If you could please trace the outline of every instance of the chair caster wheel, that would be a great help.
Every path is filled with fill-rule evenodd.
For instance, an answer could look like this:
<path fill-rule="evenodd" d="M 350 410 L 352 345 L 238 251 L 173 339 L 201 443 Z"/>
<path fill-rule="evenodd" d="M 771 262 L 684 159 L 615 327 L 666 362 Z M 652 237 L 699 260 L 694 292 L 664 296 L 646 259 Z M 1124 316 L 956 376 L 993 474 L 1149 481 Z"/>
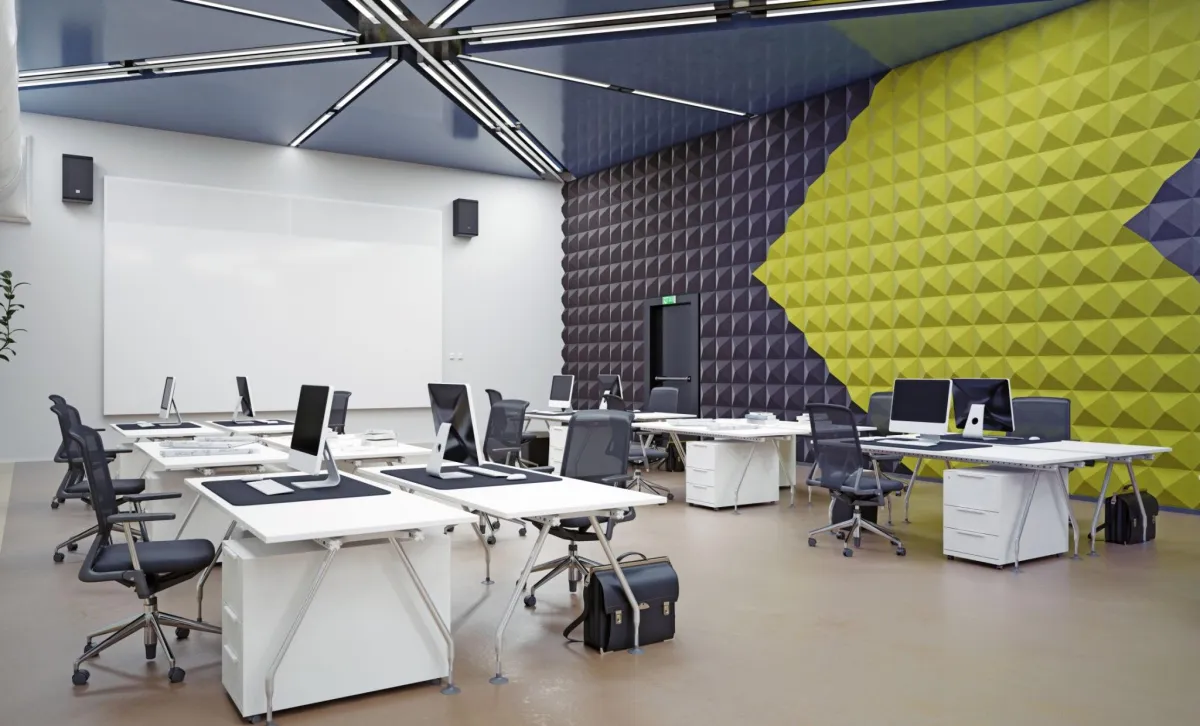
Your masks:
<path fill-rule="evenodd" d="M 667 500 L 674 500 L 675 496 L 673 492 L 668 492 L 666 496 Z"/>
<path fill-rule="evenodd" d="M 527 535 L 527 529 L 523 526 L 518 532 L 519 536 L 524 537 Z"/>
<path fill-rule="evenodd" d="M 495 536 L 493 535 L 489 535 L 486 540 L 487 544 L 490 545 L 495 545 L 497 540 Z"/>
<path fill-rule="evenodd" d="M 182 682 L 184 680 L 185 674 L 184 668 L 174 667 L 168 671 L 168 676 L 169 682 L 174 684 Z"/>
<path fill-rule="evenodd" d="M 902 547 L 896 549 L 896 555 L 902 557 L 906 556 L 906 549 Z"/>
<path fill-rule="evenodd" d="M 846 538 L 846 533 L 844 532 L 836 532 L 835 534 L 835 538 L 840 541 L 844 541 Z"/>
<path fill-rule="evenodd" d="M 853 555 L 853 551 L 851 548 L 847 547 L 843 549 L 842 553 L 844 557 L 852 557 Z"/>
<path fill-rule="evenodd" d="M 455 529 L 455 525 L 450 525 L 445 527 L 444 528 L 444 534 L 449 534 L 453 533 Z"/>
<path fill-rule="evenodd" d="M 76 543 L 71 543 L 66 546 L 67 551 L 74 552 L 78 550 L 78 544 Z"/>
<path fill-rule="evenodd" d="M 949 561 L 954 561 L 955 559 L 955 557 L 950 555 L 947 555 L 946 558 Z"/>
<path fill-rule="evenodd" d="M 175 633 L 177 640 L 184 640 L 188 639 L 191 631 L 187 628 L 179 627 L 175 629 Z"/>
<path fill-rule="evenodd" d="M 53 561 L 56 563 L 60 563 L 64 561 L 65 557 L 63 553 L 59 551 L 55 551 L 53 554 Z"/>
<path fill-rule="evenodd" d="M 812 547 L 816 547 L 817 545 L 817 541 L 814 537 L 809 537 L 808 540 L 808 546 Z"/>
<path fill-rule="evenodd" d="M 536 606 L 536 597 L 532 594 L 524 597 L 524 602 L 525 606 L 531 608 Z"/>
<path fill-rule="evenodd" d="M 94 644 L 93 641 L 89 640 L 87 641 L 86 641 L 83 653 L 85 653 L 92 648 Z"/>
<path fill-rule="evenodd" d="M 72 675 L 72 683 L 76 686 L 82 686 L 87 684 L 90 676 L 90 672 L 86 670 L 81 669 L 79 670 L 75 670 Z"/>
<path fill-rule="evenodd" d="M 144 646 L 145 652 L 145 659 L 148 661 L 153 661 L 156 657 L 156 643 L 152 643 Z"/>
<path fill-rule="evenodd" d="M 56 500 L 52 500 L 50 504 L 51 509 L 54 510 L 58 509 L 60 505 L 60 502 Z"/>

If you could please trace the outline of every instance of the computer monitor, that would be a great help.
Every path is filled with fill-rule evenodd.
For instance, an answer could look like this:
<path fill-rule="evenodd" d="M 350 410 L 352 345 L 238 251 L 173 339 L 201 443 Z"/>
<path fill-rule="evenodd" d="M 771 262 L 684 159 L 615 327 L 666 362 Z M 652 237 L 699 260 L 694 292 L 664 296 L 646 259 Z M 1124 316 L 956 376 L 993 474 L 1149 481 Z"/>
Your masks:
<path fill-rule="evenodd" d="M 340 478 L 337 468 L 327 444 L 328 422 L 332 400 L 332 393 L 329 386 L 301 385 L 289 451 L 288 465 L 292 468 L 311 475 L 319 475 L 323 466 L 326 470 L 326 478 L 317 481 L 307 482 L 289 480 L 287 484 L 300 488 L 317 488 L 336 485 Z"/>
<path fill-rule="evenodd" d="M 608 394 L 619 398 L 623 398 L 621 379 L 619 374 L 611 374 L 603 373 L 598 375 L 601 394 Z"/>
<path fill-rule="evenodd" d="M 895 433 L 911 433 L 920 434 L 923 439 L 936 438 L 946 434 L 951 402 L 951 379 L 896 379 L 894 383 L 891 416 L 888 429 Z"/>
<path fill-rule="evenodd" d="M 174 410 L 177 423 L 183 423 L 174 400 L 175 384 L 175 377 L 166 377 L 160 406 L 160 410 L 158 415 L 160 419 L 167 420 L 170 416 L 171 411 Z"/>
<path fill-rule="evenodd" d="M 983 431 L 1006 432 L 1014 431 L 1014 416 L 1010 383 L 1009 379 L 967 378 L 954 378 L 953 383 L 953 400 L 956 425 L 964 431 L 964 437 L 973 438 L 983 438 Z"/>
<path fill-rule="evenodd" d="M 483 459 L 480 453 L 476 434 L 479 430 L 475 422 L 470 385 L 465 384 L 429 383 L 428 388 L 434 425 L 437 437 L 434 451 L 427 464 L 427 471 L 432 475 L 448 478 L 470 475 L 451 472 L 441 473 L 443 460 L 468 465 L 479 465 Z"/>
<path fill-rule="evenodd" d="M 255 414 L 247 378 L 244 376 L 236 376 L 236 383 L 238 394 L 238 402 L 235 408 L 233 419 L 237 420 L 240 416 L 249 419 L 255 419 Z"/>
<path fill-rule="evenodd" d="M 566 410 L 570 410 L 572 406 L 573 390 L 575 379 L 574 375 L 555 375 L 553 376 L 549 402 L 549 407 Z"/>

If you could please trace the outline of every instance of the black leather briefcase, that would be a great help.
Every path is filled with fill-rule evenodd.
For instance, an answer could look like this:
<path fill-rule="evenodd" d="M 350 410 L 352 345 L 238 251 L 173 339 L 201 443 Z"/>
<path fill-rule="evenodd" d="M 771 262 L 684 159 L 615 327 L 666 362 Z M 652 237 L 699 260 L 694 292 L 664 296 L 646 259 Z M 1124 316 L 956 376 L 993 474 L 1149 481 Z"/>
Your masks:
<path fill-rule="evenodd" d="M 564 630 L 564 637 L 579 643 L 569 634 L 582 624 L 584 645 L 603 652 L 633 648 L 634 639 L 632 610 L 611 565 L 603 565 L 591 569 L 585 578 L 583 613 Z M 679 588 L 677 575 L 668 557 L 649 558 L 640 555 L 642 559 L 622 563 L 622 570 L 639 605 L 641 619 L 639 645 L 646 645 L 673 639 L 675 632 L 675 619 Z"/>
<path fill-rule="evenodd" d="M 1104 502 L 1105 522 L 1098 529 L 1103 530 L 1106 542 L 1124 545 L 1139 544 L 1143 541 L 1143 526 L 1147 526 L 1145 540 L 1150 541 L 1156 538 L 1156 521 L 1160 505 L 1155 497 L 1145 492 L 1141 493 L 1142 502 L 1146 512 L 1146 522 L 1142 523 L 1141 514 L 1136 495 L 1132 491 L 1132 486 L 1127 485 L 1119 493 L 1109 496 Z"/>

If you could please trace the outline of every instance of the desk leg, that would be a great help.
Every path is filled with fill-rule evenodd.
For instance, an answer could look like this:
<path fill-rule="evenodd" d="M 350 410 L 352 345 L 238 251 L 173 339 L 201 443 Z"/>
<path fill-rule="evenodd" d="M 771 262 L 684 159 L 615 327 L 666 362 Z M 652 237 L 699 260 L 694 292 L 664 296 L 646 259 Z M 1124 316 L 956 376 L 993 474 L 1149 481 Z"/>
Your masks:
<path fill-rule="evenodd" d="M 480 525 L 478 522 L 473 522 L 471 526 L 484 551 L 485 557 L 485 579 L 481 584 L 489 585 L 494 583 L 490 576 L 491 548 L 488 546 Z"/>
<path fill-rule="evenodd" d="M 503 675 L 501 658 L 504 632 L 516 606 L 518 600 L 527 587 L 529 577 L 537 558 L 541 551 L 551 525 L 551 520 L 543 520 L 543 526 L 539 529 L 539 533 L 528 559 L 516 584 L 512 595 L 497 629 L 495 638 L 496 664 L 496 675 L 488 681 L 495 685 L 502 685 L 508 683 L 508 679 Z"/>
<path fill-rule="evenodd" d="M 1017 521 L 1014 539 L 1014 572 L 1019 572 L 1019 561 L 1020 541 L 1022 537 L 1027 518 L 1042 472 L 1041 470 L 1035 470 L 1035 475 L 1034 482 L 1024 500 L 1020 516 Z"/>
<path fill-rule="evenodd" d="M 443 619 L 418 574 L 409 557 L 398 540 L 394 537 L 388 538 L 399 556 L 446 643 L 447 648 L 448 670 L 447 684 L 440 692 L 445 695 L 453 695 L 459 693 L 460 689 L 454 684 L 454 658 L 455 654 L 453 638 L 450 630 Z"/>
<path fill-rule="evenodd" d="M 915 484 L 916 477 L 923 462 L 923 457 L 917 457 L 909 482 L 905 489 L 904 500 L 904 521 L 906 524 L 910 523 L 909 516 L 909 503 L 911 492 Z"/>
<path fill-rule="evenodd" d="M 1148 528 L 1148 521 L 1141 493 L 1134 472 L 1131 459 L 1126 459 L 1125 463 L 1128 475 L 1135 494 L 1139 509 L 1143 530 L 1143 543 L 1147 542 Z"/>
<path fill-rule="evenodd" d="M 670 439 L 676 450 L 681 462 L 686 466 L 686 456 L 684 447 L 677 433 L 673 432 L 669 434 Z"/>
<path fill-rule="evenodd" d="M 629 585 L 619 562 L 612 550 L 603 528 L 599 524 L 595 515 L 589 515 L 588 518 L 593 532 L 595 532 L 609 562 L 612 566 L 622 588 L 624 594 L 631 607 L 633 615 L 634 640 L 633 647 L 628 652 L 635 655 L 642 654 L 643 651 L 640 646 L 640 606 Z"/>
<path fill-rule="evenodd" d="M 1079 529 L 1070 506 L 1070 498 L 1068 480 L 1068 475 L 1065 469 L 1059 467 L 1058 474 L 1062 487 L 1063 499 L 1074 540 L 1074 550 L 1073 559 L 1079 559 Z"/>
<path fill-rule="evenodd" d="M 228 527 L 222 540 L 218 545 L 214 553 L 214 557 L 202 572 L 196 586 L 197 616 L 196 618 L 199 623 L 203 621 L 202 605 L 204 586 L 212 570 L 220 559 L 225 540 L 229 540 L 237 526 L 237 522 L 233 520 Z"/>
<path fill-rule="evenodd" d="M 759 441 L 753 441 L 739 480 L 737 487 L 735 488 L 734 507 L 734 515 L 740 515 L 738 508 L 738 501 L 740 490 L 749 467 L 752 461 L 758 445 Z"/>
<path fill-rule="evenodd" d="M 790 506 L 795 507 L 795 491 L 797 484 L 796 470 L 794 456 L 795 449 L 793 449 L 793 460 L 789 475 L 786 453 L 787 454 L 786 439 L 773 439 L 780 471 L 789 487 L 790 491 Z"/>
<path fill-rule="evenodd" d="M 1109 485 L 1113 471 L 1114 463 L 1110 460 L 1107 465 L 1103 482 L 1095 507 L 1090 530 L 1090 549 L 1089 556 L 1098 556 L 1095 546 L 1097 534 L 1098 522 L 1106 496 L 1107 489 Z"/>
<path fill-rule="evenodd" d="M 268 670 L 265 680 L 266 706 L 266 718 L 267 726 L 276 726 L 273 717 L 273 703 L 275 676 L 289 647 L 319 588 L 342 544 L 339 538 L 329 540 L 319 540 L 318 543 L 327 549 L 327 553 L 321 563 L 297 614 L 290 626 L 281 645 Z"/>

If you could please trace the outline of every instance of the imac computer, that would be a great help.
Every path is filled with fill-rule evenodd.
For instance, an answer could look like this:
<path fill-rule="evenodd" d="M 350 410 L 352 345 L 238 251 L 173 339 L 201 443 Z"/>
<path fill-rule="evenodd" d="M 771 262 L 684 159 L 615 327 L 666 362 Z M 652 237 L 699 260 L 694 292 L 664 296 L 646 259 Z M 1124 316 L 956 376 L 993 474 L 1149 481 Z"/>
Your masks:
<path fill-rule="evenodd" d="M 255 413 L 252 403 L 250 391 L 247 378 L 244 376 L 236 376 L 236 383 L 238 394 L 238 400 L 233 413 L 232 420 L 236 421 L 243 420 L 255 420 Z"/>
<path fill-rule="evenodd" d="M 1014 432 L 1014 415 L 1012 402 L 1010 379 L 964 378 L 954 378 L 953 383 L 954 416 L 957 426 L 962 429 L 964 438 L 984 439 L 984 431 L 1003 432 Z"/>
<path fill-rule="evenodd" d="M 175 384 L 175 378 L 170 376 L 166 377 L 160 406 L 159 419 L 165 420 L 169 419 L 172 411 L 174 411 L 175 419 L 174 423 L 182 425 L 183 421 L 174 400 Z"/>
<path fill-rule="evenodd" d="M 340 475 L 328 443 L 328 422 L 332 400 L 331 388 L 327 386 L 303 385 L 300 390 L 295 421 L 289 449 L 288 465 L 292 468 L 318 478 L 311 481 L 288 479 L 288 485 L 302 489 L 311 489 L 337 486 L 340 482 Z M 325 477 L 319 477 L 324 466 Z"/>
<path fill-rule="evenodd" d="M 444 479 L 469 478 L 471 474 L 460 471 L 442 471 L 443 461 L 476 466 L 482 461 L 475 433 L 479 431 L 475 423 L 470 386 L 465 384 L 429 383 L 428 388 L 434 425 L 437 431 L 437 438 L 434 450 L 427 463 L 426 472 L 432 476 Z"/>
<path fill-rule="evenodd" d="M 919 439 L 910 443 L 914 445 L 932 446 L 937 444 L 941 436 L 947 434 L 947 424 L 950 411 L 952 383 L 950 379 L 896 379 L 894 383 L 892 406 L 889 430 L 894 433 L 913 433 L 919 435 Z"/>
<path fill-rule="evenodd" d="M 564 411 L 570 411 L 572 408 L 573 391 L 575 379 L 574 375 L 553 375 L 549 403 L 550 409 L 558 409 Z"/>
<path fill-rule="evenodd" d="M 622 388 L 621 379 L 618 374 L 607 374 L 603 373 L 598 375 L 598 379 L 600 386 L 602 396 L 606 394 L 614 396 L 618 398 L 624 398 Z"/>

